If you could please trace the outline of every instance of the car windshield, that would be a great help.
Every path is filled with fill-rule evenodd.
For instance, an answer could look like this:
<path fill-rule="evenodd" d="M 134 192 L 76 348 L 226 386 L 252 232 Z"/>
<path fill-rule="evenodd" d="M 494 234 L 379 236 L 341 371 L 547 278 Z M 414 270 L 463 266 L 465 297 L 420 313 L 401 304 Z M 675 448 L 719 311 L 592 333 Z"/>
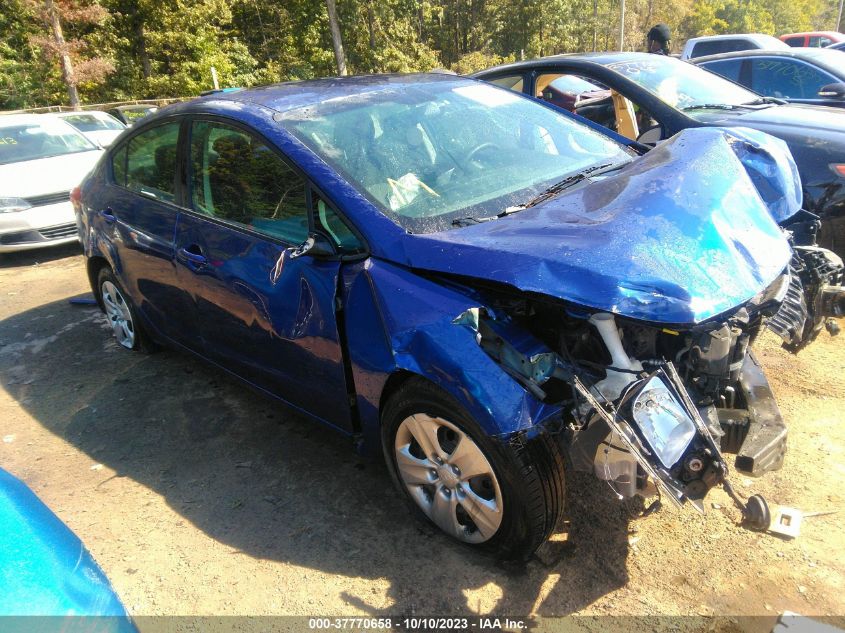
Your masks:
<path fill-rule="evenodd" d="M 557 111 L 501 88 L 478 82 L 441 80 L 397 88 L 392 84 L 349 97 L 329 100 L 290 111 L 279 117 L 285 127 L 345 178 L 397 224 L 414 233 L 427 233 L 448 229 L 458 218 L 494 216 L 513 206 L 525 204 L 550 185 L 573 173 L 601 164 L 631 161 L 633 152 Z"/>
<path fill-rule="evenodd" d="M 670 106 L 683 110 L 712 105 L 739 106 L 759 99 L 758 95 L 695 65 L 668 57 L 653 55 L 646 59 L 639 59 L 609 64 L 608 67 L 638 84 L 655 95 Z"/>
<path fill-rule="evenodd" d="M 62 121 L 43 117 L 43 120 L 24 123 L 0 125 L 0 165 L 98 149 L 97 147 L 69 125 Z"/>
<path fill-rule="evenodd" d="M 78 130 L 82 132 L 93 132 L 105 130 L 122 130 L 125 126 L 108 116 L 99 117 L 92 114 L 76 114 L 61 117 Z"/>

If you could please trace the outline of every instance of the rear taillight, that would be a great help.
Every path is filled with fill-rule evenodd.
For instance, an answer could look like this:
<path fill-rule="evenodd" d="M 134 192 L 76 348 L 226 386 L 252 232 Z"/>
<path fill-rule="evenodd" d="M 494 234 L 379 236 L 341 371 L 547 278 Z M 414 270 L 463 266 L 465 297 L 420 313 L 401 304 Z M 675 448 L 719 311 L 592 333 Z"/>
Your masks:
<path fill-rule="evenodd" d="M 81 190 L 79 185 L 71 190 L 70 195 L 70 200 L 73 206 L 76 211 L 81 213 L 82 209 L 81 194 Z"/>
<path fill-rule="evenodd" d="M 830 164 L 830 168 L 838 175 L 841 177 L 845 177 L 845 163 L 836 164 Z"/>

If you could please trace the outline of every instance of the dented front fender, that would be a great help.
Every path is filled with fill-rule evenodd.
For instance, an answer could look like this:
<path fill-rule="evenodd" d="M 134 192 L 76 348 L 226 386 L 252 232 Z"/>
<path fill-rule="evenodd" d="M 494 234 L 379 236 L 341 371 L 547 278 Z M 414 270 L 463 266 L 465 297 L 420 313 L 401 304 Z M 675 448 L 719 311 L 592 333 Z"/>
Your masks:
<path fill-rule="evenodd" d="M 347 319 L 354 319 L 355 327 L 348 327 L 347 346 L 356 392 L 365 451 L 376 452 L 379 446 L 379 412 L 388 378 L 398 372 L 407 372 L 426 378 L 456 399 L 488 435 L 505 436 L 528 429 L 560 415 L 560 407 L 543 403 L 513 378 L 480 347 L 473 330 L 454 322 L 457 317 L 478 305 L 477 300 L 461 292 L 420 276 L 402 267 L 373 258 L 344 270 L 344 290 Z"/>

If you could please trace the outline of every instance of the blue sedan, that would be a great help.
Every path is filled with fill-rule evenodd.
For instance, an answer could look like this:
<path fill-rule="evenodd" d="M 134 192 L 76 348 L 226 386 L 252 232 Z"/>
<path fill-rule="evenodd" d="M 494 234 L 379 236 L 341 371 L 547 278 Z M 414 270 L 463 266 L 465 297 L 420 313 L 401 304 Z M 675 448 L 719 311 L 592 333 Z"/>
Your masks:
<path fill-rule="evenodd" d="M 842 263 L 824 249 L 813 249 L 802 272 L 819 275 L 805 288 L 789 263 L 797 255 L 779 224 L 800 220 L 800 182 L 784 143 L 751 130 L 690 129 L 650 151 L 540 102 L 480 81 L 442 74 L 327 79 L 218 94 L 159 110 L 122 135 L 74 195 L 90 283 L 118 342 L 126 349 L 148 351 L 161 344 L 188 351 L 346 436 L 365 454 L 383 453 L 395 483 L 413 511 L 455 539 L 507 558 L 526 558 L 548 537 L 564 511 L 564 452 L 627 498 L 657 488 L 669 501 L 701 507 L 705 493 L 728 475 L 722 447 L 738 453 L 737 467 L 756 475 L 781 467 L 787 432 L 749 343 L 768 325 L 796 350 L 814 338 L 841 296 L 830 290 L 841 279 Z M 719 424 L 738 425 L 730 443 L 718 443 Z"/>

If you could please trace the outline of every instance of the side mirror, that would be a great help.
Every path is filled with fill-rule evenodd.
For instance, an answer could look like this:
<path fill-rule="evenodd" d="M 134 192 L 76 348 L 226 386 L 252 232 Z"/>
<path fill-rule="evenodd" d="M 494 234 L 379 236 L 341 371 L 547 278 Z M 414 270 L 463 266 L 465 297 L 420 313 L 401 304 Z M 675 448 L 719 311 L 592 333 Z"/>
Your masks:
<path fill-rule="evenodd" d="M 819 97 L 829 99 L 841 99 L 845 98 L 845 83 L 834 83 L 822 87 L 817 93 Z"/>
<path fill-rule="evenodd" d="M 307 255 L 316 258 L 325 258 L 334 257 L 336 253 L 335 249 L 331 242 L 324 235 L 317 233 L 311 233 L 305 241 L 291 253 L 291 258 L 295 258 Z"/>

